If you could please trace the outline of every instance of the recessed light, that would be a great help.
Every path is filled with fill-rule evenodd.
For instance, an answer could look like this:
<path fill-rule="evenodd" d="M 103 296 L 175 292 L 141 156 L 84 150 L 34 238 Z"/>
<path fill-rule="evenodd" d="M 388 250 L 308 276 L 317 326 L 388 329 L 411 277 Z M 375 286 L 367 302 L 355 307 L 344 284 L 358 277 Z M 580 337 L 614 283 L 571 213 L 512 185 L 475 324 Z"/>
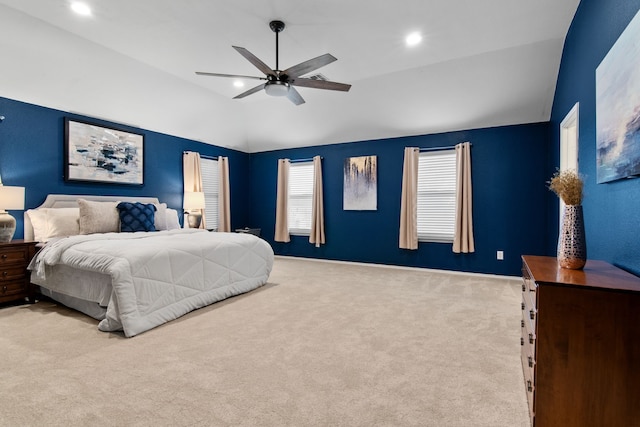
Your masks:
<path fill-rule="evenodd" d="M 233 82 L 235 83 L 233 83 L 235 87 L 239 88 L 244 87 L 244 82 L 237 80 L 235 81 Z"/>
<path fill-rule="evenodd" d="M 418 32 L 413 32 L 406 37 L 405 41 L 407 46 L 414 46 L 420 44 L 422 40 L 422 35 Z"/>
<path fill-rule="evenodd" d="M 71 5 L 71 9 L 76 13 L 80 15 L 86 16 L 90 16 L 91 14 L 91 10 L 89 6 L 85 3 L 79 2 L 73 2 Z"/>

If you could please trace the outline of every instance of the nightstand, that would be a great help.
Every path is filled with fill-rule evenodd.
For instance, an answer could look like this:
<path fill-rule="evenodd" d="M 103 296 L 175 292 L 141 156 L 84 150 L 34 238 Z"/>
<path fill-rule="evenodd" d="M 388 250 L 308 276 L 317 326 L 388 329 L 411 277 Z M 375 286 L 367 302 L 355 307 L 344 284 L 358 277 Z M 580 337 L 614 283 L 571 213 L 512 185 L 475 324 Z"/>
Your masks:
<path fill-rule="evenodd" d="M 35 254 L 37 250 L 36 246 L 37 242 L 20 240 L 14 240 L 7 243 L 0 243 L 0 303 L 2 303 L 27 298 L 31 303 L 35 302 L 33 288 L 30 282 L 30 276 L 27 267 Z"/>

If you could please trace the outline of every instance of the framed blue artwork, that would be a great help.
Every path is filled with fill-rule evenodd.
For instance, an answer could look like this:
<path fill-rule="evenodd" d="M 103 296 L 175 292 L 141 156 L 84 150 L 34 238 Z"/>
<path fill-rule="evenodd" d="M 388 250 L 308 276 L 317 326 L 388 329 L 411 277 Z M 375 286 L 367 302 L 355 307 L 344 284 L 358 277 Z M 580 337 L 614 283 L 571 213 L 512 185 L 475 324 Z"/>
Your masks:
<path fill-rule="evenodd" d="M 144 135 L 120 129 L 109 128 L 88 122 L 73 120 L 66 117 L 65 122 L 64 171 L 65 180 L 115 184 L 143 185 L 144 169 Z"/>
<path fill-rule="evenodd" d="M 640 174 L 640 13 L 639 11 L 602 61 L 596 70 L 596 137 L 597 159 L 597 183 L 604 183 Z"/>

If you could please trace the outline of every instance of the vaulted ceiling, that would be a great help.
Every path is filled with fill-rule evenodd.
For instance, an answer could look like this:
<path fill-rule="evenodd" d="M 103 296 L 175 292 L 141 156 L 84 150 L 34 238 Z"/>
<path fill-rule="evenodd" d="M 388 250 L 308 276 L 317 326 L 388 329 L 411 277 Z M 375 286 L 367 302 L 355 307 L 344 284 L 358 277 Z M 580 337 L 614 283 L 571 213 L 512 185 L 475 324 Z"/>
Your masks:
<path fill-rule="evenodd" d="M 549 119 L 565 36 L 580 0 L 404 0 L 395 2 L 375 0 L 318 0 L 314 2 L 295 0 L 108 0 L 84 0 L 93 9 L 90 17 L 71 13 L 69 0 L 0 0 L 0 96 L 249 152 L 545 121 Z M 298 88 L 306 103 L 297 107 L 285 98 L 270 97 L 262 91 L 237 101 L 232 97 L 260 83 L 249 79 L 244 88 L 233 87 L 233 79 L 197 76 L 195 71 L 261 76 L 260 72 L 231 46 L 244 47 L 274 69 L 275 65 L 275 36 L 267 24 L 276 18 L 287 25 L 279 37 L 279 64 L 282 69 L 325 53 L 331 53 L 339 60 L 316 71 L 330 80 L 352 84 L 350 92 Z M 408 32 L 421 32 L 423 43 L 409 48 L 403 42 Z"/>

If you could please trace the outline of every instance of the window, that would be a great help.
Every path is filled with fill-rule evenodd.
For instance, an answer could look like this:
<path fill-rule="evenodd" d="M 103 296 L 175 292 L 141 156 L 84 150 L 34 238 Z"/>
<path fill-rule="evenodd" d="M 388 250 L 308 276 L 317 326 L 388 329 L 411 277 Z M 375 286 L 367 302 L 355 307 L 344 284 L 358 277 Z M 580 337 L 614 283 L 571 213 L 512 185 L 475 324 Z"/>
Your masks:
<path fill-rule="evenodd" d="M 218 225 L 218 196 L 219 192 L 218 177 L 218 161 L 213 159 L 201 158 L 201 170 L 203 190 L 205 194 L 205 213 L 206 227 L 209 229 L 217 229 Z"/>
<path fill-rule="evenodd" d="M 314 167 L 312 161 L 306 162 L 292 163 L 289 170 L 288 205 L 288 226 L 290 234 L 309 235 L 311 231 L 312 213 L 313 182 L 314 178 Z"/>
<path fill-rule="evenodd" d="M 579 103 L 576 103 L 560 124 L 560 171 L 572 169 L 578 172 L 578 147 L 579 137 L 578 133 L 579 109 Z M 559 207 L 560 223 L 562 223 L 562 217 L 564 209 L 564 202 L 559 197 Z"/>
<path fill-rule="evenodd" d="M 419 154 L 418 174 L 417 227 L 419 241 L 452 243 L 454 238 L 454 233 L 456 198 L 456 153 L 454 149 L 425 152 Z"/>

